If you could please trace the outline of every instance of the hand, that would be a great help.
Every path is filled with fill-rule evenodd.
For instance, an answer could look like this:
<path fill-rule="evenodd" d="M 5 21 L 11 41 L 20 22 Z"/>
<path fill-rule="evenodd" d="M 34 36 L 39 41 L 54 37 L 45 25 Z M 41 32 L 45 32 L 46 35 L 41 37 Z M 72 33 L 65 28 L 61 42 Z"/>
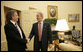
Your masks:
<path fill-rule="evenodd" d="M 52 48 L 52 44 L 49 44 L 49 48 Z"/>
<path fill-rule="evenodd" d="M 26 39 L 28 44 L 30 39 L 28 38 L 27 38 Z"/>

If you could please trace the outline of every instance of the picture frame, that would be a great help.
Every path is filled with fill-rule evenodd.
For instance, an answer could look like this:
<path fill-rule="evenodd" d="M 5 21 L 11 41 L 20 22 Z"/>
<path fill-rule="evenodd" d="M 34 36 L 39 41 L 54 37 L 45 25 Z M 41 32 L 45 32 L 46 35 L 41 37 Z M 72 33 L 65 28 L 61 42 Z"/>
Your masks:
<path fill-rule="evenodd" d="M 68 14 L 68 21 L 71 22 L 79 22 L 79 14 Z"/>
<path fill-rule="evenodd" d="M 58 8 L 59 7 L 55 6 L 48 5 L 47 10 L 48 18 L 54 18 L 58 19 Z"/>

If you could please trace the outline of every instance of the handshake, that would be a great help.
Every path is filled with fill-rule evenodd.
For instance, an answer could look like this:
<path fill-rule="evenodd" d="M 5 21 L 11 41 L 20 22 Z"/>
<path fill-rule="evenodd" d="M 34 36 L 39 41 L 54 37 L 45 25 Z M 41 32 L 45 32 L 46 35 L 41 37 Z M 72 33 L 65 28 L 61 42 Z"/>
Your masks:
<path fill-rule="evenodd" d="M 27 42 L 28 44 L 30 40 L 29 38 L 26 38 Z"/>
<path fill-rule="evenodd" d="M 28 45 L 30 40 L 29 38 L 28 38 L 26 38 Z M 52 44 L 49 44 L 49 48 L 53 47 L 52 46 Z"/>

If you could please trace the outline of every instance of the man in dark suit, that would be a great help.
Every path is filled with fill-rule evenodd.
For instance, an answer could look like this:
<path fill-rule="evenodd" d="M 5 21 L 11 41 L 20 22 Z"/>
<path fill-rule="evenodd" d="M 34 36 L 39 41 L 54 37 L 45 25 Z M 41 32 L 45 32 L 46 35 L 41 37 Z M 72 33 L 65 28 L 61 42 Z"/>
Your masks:
<path fill-rule="evenodd" d="M 8 47 L 8 51 L 25 51 L 25 48 L 27 48 L 26 45 L 27 41 L 23 32 L 21 28 L 17 23 L 18 19 L 18 15 L 16 10 L 12 10 L 8 11 L 8 12 L 6 16 L 8 20 L 9 18 L 8 22 L 4 27 L 7 41 Z"/>
<path fill-rule="evenodd" d="M 33 26 L 31 32 L 29 36 L 30 37 L 26 39 L 28 39 L 28 44 L 29 42 L 32 38 L 34 35 L 34 51 L 40 51 L 41 48 L 41 51 L 47 51 L 48 45 L 49 44 L 50 49 L 52 46 L 52 37 L 51 28 L 49 23 L 43 21 L 43 14 L 39 12 L 37 15 L 37 20 L 38 22 L 33 24 Z M 49 42 L 49 43 L 48 44 L 48 42 Z"/>

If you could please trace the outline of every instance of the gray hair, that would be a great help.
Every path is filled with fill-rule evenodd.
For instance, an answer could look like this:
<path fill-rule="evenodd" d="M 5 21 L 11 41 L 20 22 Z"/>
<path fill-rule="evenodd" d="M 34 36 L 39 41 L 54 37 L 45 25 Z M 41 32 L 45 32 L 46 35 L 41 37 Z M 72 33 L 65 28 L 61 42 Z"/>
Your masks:
<path fill-rule="evenodd" d="M 12 19 L 12 16 L 14 16 L 14 13 L 18 11 L 14 10 L 9 10 L 7 13 L 6 17 L 8 21 Z"/>
<path fill-rule="evenodd" d="M 36 13 L 41 15 L 41 17 L 43 17 L 43 13 L 40 12 Z"/>

